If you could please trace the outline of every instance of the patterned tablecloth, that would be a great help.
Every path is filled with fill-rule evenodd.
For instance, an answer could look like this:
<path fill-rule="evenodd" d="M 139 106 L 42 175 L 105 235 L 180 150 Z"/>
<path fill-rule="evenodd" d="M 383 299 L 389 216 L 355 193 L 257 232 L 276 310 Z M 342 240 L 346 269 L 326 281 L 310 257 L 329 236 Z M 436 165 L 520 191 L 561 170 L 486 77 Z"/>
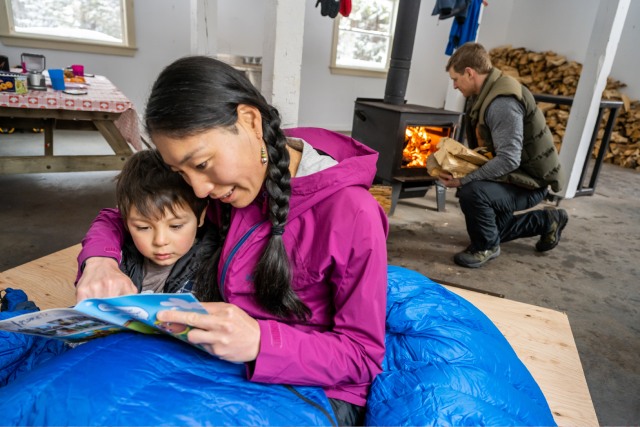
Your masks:
<path fill-rule="evenodd" d="M 0 107 L 19 108 L 34 108 L 90 111 L 123 113 L 114 123 L 128 143 L 137 150 L 142 149 L 137 114 L 131 101 L 105 77 L 97 75 L 93 77 L 85 77 L 87 85 L 81 85 L 77 83 L 67 83 L 67 89 L 87 88 L 88 93 L 83 95 L 75 95 L 53 90 L 47 77 L 47 91 L 37 91 L 31 90 L 25 94 L 17 94 L 10 92 L 0 92 Z"/>

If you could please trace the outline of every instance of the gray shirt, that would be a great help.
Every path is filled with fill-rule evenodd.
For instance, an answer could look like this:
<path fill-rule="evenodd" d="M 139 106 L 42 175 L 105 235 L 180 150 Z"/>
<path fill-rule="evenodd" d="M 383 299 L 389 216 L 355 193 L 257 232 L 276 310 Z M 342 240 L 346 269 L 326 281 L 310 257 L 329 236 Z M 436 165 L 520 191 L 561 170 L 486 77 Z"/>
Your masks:
<path fill-rule="evenodd" d="M 147 258 L 144 258 L 144 276 L 142 286 L 141 293 L 158 293 L 163 291 L 166 281 L 174 265 L 161 266 L 154 263 Z"/>
<path fill-rule="evenodd" d="M 329 156 L 324 154 L 321 154 L 305 141 L 298 138 L 288 138 L 287 144 L 293 148 L 302 153 L 302 157 L 296 173 L 296 177 L 301 177 L 310 175 L 338 164 L 336 160 Z"/>
<path fill-rule="evenodd" d="M 496 155 L 481 167 L 475 171 L 460 179 L 462 185 L 478 180 L 493 180 L 503 176 L 519 167 L 521 159 L 521 154 L 523 147 L 523 133 L 525 108 L 516 98 L 509 96 L 497 97 L 487 108 L 485 119 L 486 124 L 490 130 Z"/>

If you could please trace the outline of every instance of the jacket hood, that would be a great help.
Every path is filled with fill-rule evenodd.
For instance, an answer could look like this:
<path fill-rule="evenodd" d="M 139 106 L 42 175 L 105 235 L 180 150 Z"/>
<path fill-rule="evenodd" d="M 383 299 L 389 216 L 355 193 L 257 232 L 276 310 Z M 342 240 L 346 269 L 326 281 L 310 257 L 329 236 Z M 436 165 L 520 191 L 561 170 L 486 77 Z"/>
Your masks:
<path fill-rule="evenodd" d="M 291 181 L 291 190 L 289 220 L 296 217 L 322 200 L 347 187 L 358 186 L 368 189 L 371 185 L 375 176 L 378 153 L 370 148 L 348 136 L 324 129 L 318 128 L 305 127 L 285 130 L 285 134 L 289 137 L 302 139 L 318 150 L 327 154 L 336 160 L 338 164 L 314 174 L 298 178 L 294 177 Z"/>

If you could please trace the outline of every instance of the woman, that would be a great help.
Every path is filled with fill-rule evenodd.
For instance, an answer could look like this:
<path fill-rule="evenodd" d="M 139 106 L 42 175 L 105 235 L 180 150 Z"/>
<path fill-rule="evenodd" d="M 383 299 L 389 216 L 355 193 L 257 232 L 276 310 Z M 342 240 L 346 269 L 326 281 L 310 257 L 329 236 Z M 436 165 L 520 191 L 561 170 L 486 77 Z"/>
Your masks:
<path fill-rule="evenodd" d="M 146 109 L 146 127 L 164 162 L 184 177 L 199 198 L 210 197 L 209 218 L 220 227 L 223 242 L 219 257 L 209 273 L 218 276 L 218 288 L 194 290 L 206 304 L 207 316 L 191 312 L 164 311 L 158 320 L 193 325 L 189 340 L 224 360 L 246 363 L 248 380 L 257 382 L 323 386 L 342 425 L 362 423 L 368 388 L 380 370 L 384 352 L 387 269 L 386 247 L 387 221 L 383 211 L 367 190 L 375 173 L 377 153 L 349 138 L 321 129 L 295 129 L 283 134 L 278 113 L 239 71 L 213 58 L 193 56 L 177 60 L 162 71 L 154 85 Z M 79 261 L 84 270 L 77 286 L 77 299 L 136 293 L 136 289 L 117 267 L 123 232 L 122 222 L 113 212 L 102 211 L 85 238 Z"/>

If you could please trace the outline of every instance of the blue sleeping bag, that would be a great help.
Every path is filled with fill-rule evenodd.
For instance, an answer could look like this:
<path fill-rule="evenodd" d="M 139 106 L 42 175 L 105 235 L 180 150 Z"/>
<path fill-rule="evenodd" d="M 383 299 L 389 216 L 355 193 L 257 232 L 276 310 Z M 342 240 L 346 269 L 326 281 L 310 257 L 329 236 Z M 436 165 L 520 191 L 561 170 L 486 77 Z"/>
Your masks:
<path fill-rule="evenodd" d="M 388 272 L 388 282 L 386 353 L 382 372 L 373 383 L 368 401 L 366 425 L 400 425 L 495 426 L 556 425 L 545 398 L 536 382 L 502 334 L 490 320 L 472 304 L 422 275 L 407 269 L 390 266 Z"/>
<path fill-rule="evenodd" d="M 0 331 L 0 387 L 15 380 L 18 376 L 29 371 L 39 364 L 67 350 L 65 343 L 55 340 L 34 336 Z M 34 303 L 30 301 L 23 290 L 8 288 L 0 291 L 1 302 L 0 307 L 0 320 L 39 310 Z M 0 425 L 2 425 L 2 417 L 0 413 Z"/>
<path fill-rule="evenodd" d="M 132 425 L 141 426 L 182 425 L 335 425 L 336 421 L 329 402 L 321 388 L 260 384 L 246 381 L 244 365 L 225 362 L 172 338 L 131 333 L 124 333 L 90 341 L 40 364 L 0 389 L 0 425 Z M 551 412 L 538 386 L 506 340 L 486 316 L 469 303 L 418 273 L 398 267 L 389 267 L 389 283 L 387 317 L 387 350 L 383 371 L 375 380 L 371 388 L 366 417 L 366 425 L 555 425 Z"/>

